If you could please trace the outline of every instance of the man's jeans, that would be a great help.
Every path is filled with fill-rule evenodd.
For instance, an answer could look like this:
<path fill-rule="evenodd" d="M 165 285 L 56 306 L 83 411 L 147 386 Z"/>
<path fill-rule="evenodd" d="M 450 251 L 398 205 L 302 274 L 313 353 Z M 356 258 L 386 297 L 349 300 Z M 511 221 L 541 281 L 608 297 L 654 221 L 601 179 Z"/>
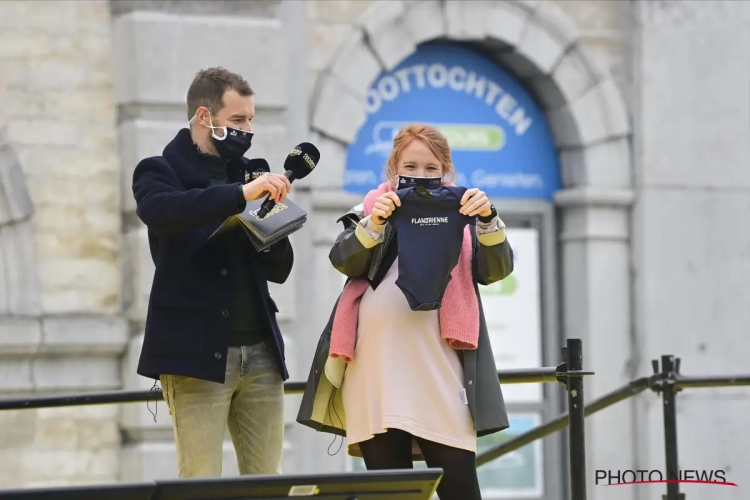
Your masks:
<path fill-rule="evenodd" d="M 283 382 L 272 347 L 261 343 L 256 345 L 230 348 L 227 357 L 226 380 L 224 384 L 176 375 L 161 375 L 161 381 L 164 397 L 172 417 L 178 460 L 179 476 L 183 478 L 192 477 L 220 477 L 222 470 L 222 450 L 225 432 L 228 425 L 237 458 L 240 474 L 279 474 L 281 470 L 284 424 L 283 406 L 284 398 Z"/>

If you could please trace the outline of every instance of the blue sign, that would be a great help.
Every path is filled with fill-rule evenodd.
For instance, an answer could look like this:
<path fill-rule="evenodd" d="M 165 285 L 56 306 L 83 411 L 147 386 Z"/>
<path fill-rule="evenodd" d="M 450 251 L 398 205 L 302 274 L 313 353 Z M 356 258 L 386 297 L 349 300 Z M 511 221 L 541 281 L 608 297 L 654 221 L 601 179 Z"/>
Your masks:
<path fill-rule="evenodd" d="M 417 51 L 392 70 L 379 76 L 369 90 L 366 104 L 367 118 L 348 150 L 343 189 L 356 193 L 365 193 L 383 183 L 386 163 L 396 134 L 407 123 L 421 122 L 435 126 L 448 138 L 458 176 L 456 185 L 483 189 L 490 197 L 497 197 L 550 200 L 561 184 L 557 153 L 543 112 L 522 85 L 511 75 L 485 56 L 466 47 L 445 43 L 431 43 L 419 47 Z"/>

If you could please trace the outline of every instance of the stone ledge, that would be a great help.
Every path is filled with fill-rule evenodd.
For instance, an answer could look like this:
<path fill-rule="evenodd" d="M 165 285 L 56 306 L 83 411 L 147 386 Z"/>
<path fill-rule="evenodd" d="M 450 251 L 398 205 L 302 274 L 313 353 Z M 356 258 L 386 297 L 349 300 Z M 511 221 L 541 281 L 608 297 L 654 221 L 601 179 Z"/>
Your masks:
<path fill-rule="evenodd" d="M 630 237 L 629 212 L 624 206 L 602 205 L 590 206 L 568 206 L 563 215 L 559 240 L 566 243 L 592 241 L 626 242 Z"/>
<path fill-rule="evenodd" d="M 120 389 L 122 384 L 119 375 L 119 356 L 113 355 L 72 355 L 68 356 L 52 355 L 37 355 L 32 357 L 18 358 L 0 358 L 0 372 L 3 376 L 0 380 L 0 394 L 24 394 L 57 393 L 61 392 L 72 393 Z"/>
<path fill-rule="evenodd" d="M 634 192 L 628 189 L 604 188 L 581 187 L 561 190 L 555 193 L 554 200 L 557 205 L 568 208 L 573 207 L 615 207 L 626 208 L 632 205 L 635 198 Z"/>
<path fill-rule="evenodd" d="M 41 329 L 41 323 L 40 318 L 11 316 L 0 316 L 0 357 L 5 358 L 15 358 L 33 355 L 39 350 L 42 336 Z"/>
<path fill-rule="evenodd" d="M 119 374 L 120 356 L 112 355 L 107 356 L 78 355 L 66 357 L 54 356 L 33 359 L 32 372 L 35 392 L 75 392 L 113 390 L 119 390 L 122 386 Z"/>
<path fill-rule="evenodd" d="M 0 379 L 0 393 L 28 393 L 118 389 L 122 386 L 119 374 L 120 355 L 123 351 L 128 337 L 128 326 L 123 318 L 73 316 L 44 318 L 0 316 L 0 373 L 4 374 Z"/>
<path fill-rule="evenodd" d="M 123 317 L 65 316 L 40 318 L 13 316 L 0 316 L 0 358 L 11 358 L 42 355 L 88 355 L 92 354 L 115 355 L 122 353 L 128 338 L 128 325 Z"/>
<path fill-rule="evenodd" d="M 121 354 L 129 337 L 127 321 L 121 317 L 98 317 L 72 316 L 70 317 L 51 317 L 42 319 L 42 341 L 40 353 L 101 354 Z"/>

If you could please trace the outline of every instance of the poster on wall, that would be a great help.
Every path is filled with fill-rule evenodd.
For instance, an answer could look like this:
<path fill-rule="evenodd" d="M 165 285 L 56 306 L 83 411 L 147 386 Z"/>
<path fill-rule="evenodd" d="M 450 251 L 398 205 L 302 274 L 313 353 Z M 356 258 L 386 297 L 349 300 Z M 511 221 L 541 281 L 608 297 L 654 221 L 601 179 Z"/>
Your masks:
<path fill-rule="evenodd" d="M 535 228 L 506 228 L 506 234 L 514 253 L 514 269 L 512 274 L 503 280 L 487 286 L 479 286 L 484 311 L 493 352 L 498 370 L 542 367 L 542 324 L 539 233 Z M 543 384 L 503 384 L 503 394 L 507 403 L 538 403 L 543 401 Z"/>
<path fill-rule="evenodd" d="M 537 440 L 527 445 L 502 456 L 478 468 L 478 475 L 483 498 L 489 500 L 528 498 L 538 498 L 544 495 L 543 445 L 541 440 Z M 486 450 L 516 437 L 540 425 L 542 419 L 538 413 L 509 414 L 510 428 L 503 431 L 480 438 L 478 442 L 478 454 Z"/>
<path fill-rule="evenodd" d="M 531 95 L 515 77 L 486 56 L 463 45 L 443 42 L 434 42 L 419 46 L 415 52 L 390 71 L 381 74 L 370 86 L 366 100 L 366 119 L 348 149 L 344 175 L 344 191 L 362 194 L 376 187 L 384 180 L 385 164 L 392 148 L 392 140 L 405 124 L 417 122 L 426 123 L 438 128 L 447 138 L 452 150 L 452 159 L 458 175 L 457 186 L 482 188 L 490 197 L 550 200 L 561 185 L 557 152 L 543 111 Z"/>

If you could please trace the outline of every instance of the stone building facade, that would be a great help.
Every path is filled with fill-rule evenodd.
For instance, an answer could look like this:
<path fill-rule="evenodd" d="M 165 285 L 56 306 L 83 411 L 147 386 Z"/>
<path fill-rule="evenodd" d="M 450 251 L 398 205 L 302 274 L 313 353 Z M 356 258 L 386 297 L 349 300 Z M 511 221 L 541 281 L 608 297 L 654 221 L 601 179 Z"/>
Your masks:
<path fill-rule="evenodd" d="M 119 263 L 121 232 L 118 147 L 112 63 L 112 29 L 107 2 L 4 2 L 0 7 L 0 229 L 0 387 L 4 394 L 95 391 L 121 388 L 120 359 L 129 333 L 122 313 L 122 275 Z M 121 440 L 116 407 L 106 406 L 0 412 L 0 485 L 38 485 L 67 483 L 110 482 L 118 479 Z"/>
<path fill-rule="evenodd" d="M 263 156 L 278 170 L 291 146 L 308 139 L 322 149 L 321 169 L 294 186 L 295 200 L 312 214 L 306 227 L 293 237 L 297 258 L 291 279 L 272 289 L 280 314 L 293 380 L 305 379 L 312 353 L 342 282 L 326 256 L 339 227 L 332 222 L 360 198 L 342 191 L 346 152 L 364 118 L 366 93 L 371 81 L 410 55 L 420 43 L 441 38 L 481 49 L 518 78 L 544 109 L 559 156 L 563 186 L 549 208 L 556 283 L 544 291 L 558 337 L 583 337 L 587 367 L 596 372 L 586 387 L 589 400 L 650 372 L 649 360 L 666 353 L 681 356 L 684 373 L 698 374 L 743 372 L 745 364 L 746 282 L 750 275 L 748 207 L 750 203 L 749 103 L 750 3 L 726 1 L 440 0 L 404 1 L 335 0 L 177 1 L 86 0 L 80 1 L 9 0 L 0 3 L 0 386 L 3 395 L 151 388 L 149 381 L 135 375 L 152 272 L 145 231 L 135 214 L 129 179 L 139 158 L 156 154 L 187 120 L 184 92 L 197 69 L 220 64 L 245 75 L 256 92 L 257 120 L 252 156 Z M 0 412 L 0 487 L 128 481 L 176 475 L 170 420 L 164 405 L 151 403 Z M 743 452 L 748 446 L 740 416 L 749 404 L 747 391 L 731 389 L 680 394 L 681 467 L 724 470 L 736 482 L 750 474 Z M 663 469 L 661 406 L 648 394 L 591 417 L 587 430 L 588 469 Z M 326 452 L 332 440 L 294 424 L 299 397 L 288 396 L 285 472 L 324 472 L 351 467 L 342 450 L 331 458 Z M 591 472 L 589 498 L 610 500 L 652 498 L 662 489 L 596 487 Z M 236 474 L 232 448 L 227 440 L 224 474 Z M 494 200 L 501 214 L 525 209 L 507 200 Z M 716 489 L 717 499 L 740 498 L 732 488 Z M 544 353 L 548 366 L 558 361 L 557 352 Z M 561 453 L 544 464 L 567 460 Z M 551 490 L 545 498 L 563 498 Z"/>

